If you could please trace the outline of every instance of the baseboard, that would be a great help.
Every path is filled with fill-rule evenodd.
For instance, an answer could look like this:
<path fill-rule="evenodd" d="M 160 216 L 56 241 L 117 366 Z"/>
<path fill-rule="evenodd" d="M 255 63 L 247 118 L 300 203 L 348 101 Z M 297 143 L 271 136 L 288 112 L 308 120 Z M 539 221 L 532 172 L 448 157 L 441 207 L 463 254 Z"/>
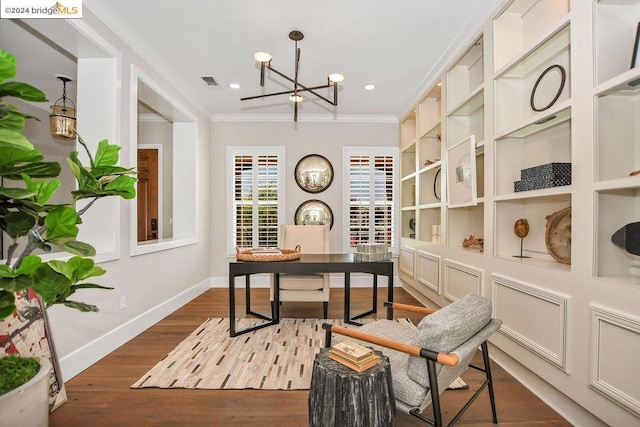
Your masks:
<path fill-rule="evenodd" d="M 361 276 L 353 274 L 350 279 L 350 286 L 353 288 L 370 288 L 372 285 L 372 280 L 371 275 L 365 275 Z M 259 274 L 251 277 L 251 288 L 270 288 L 270 280 L 269 275 L 263 274 Z M 229 280 L 228 277 L 211 277 L 211 288 L 228 288 L 229 284 Z M 333 288 L 344 288 L 344 274 L 337 274 L 330 277 L 330 286 Z M 387 279 L 383 276 L 378 276 L 378 288 L 387 288 Z M 244 288 L 245 285 L 244 278 L 237 278 L 236 288 Z M 401 287 L 401 282 L 398 276 L 394 276 L 394 287 Z"/>
<path fill-rule="evenodd" d="M 595 426 L 602 426 L 606 424 L 590 412 L 527 368 L 503 351 L 489 342 L 489 350 L 490 358 L 523 385 L 573 425 L 586 427 Z"/>
<path fill-rule="evenodd" d="M 59 360 L 61 370 L 64 381 L 69 380 L 105 356 L 110 353 L 176 310 L 211 288 L 211 278 L 208 278 L 168 300 L 142 314 L 69 354 Z"/>

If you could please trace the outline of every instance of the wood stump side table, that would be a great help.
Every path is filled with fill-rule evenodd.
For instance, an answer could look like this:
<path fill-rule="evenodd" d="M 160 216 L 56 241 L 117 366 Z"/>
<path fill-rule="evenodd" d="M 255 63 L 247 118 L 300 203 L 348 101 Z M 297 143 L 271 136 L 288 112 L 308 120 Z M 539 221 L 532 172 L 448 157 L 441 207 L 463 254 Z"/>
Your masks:
<path fill-rule="evenodd" d="M 309 423 L 311 427 L 362 427 L 395 426 L 396 408 L 392 385 L 392 379 L 390 365 L 387 357 L 376 351 L 381 358 L 380 362 L 374 367 L 359 373 L 335 361 L 329 357 L 328 349 L 324 348 L 315 357 L 309 396 Z"/>

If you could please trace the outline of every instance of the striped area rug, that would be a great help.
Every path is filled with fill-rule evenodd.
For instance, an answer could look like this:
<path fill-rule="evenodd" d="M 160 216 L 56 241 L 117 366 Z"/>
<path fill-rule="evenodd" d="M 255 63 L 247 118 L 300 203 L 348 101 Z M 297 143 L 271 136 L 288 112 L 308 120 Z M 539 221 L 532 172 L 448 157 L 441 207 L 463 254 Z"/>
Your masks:
<path fill-rule="evenodd" d="M 229 318 L 210 318 L 201 325 L 163 359 L 131 386 L 131 388 L 234 389 L 292 390 L 309 389 L 314 358 L 324 344 L 324 331 L 320 326 L 325 322 L 344 325 L 343 320 L 307 319 L 283 318 L 279 325 L 265 328 L 232 338 L 229 335 Z M 260 320 L 248 318 L 237 320 L 237 329 L 242 329 L 264 322 Z M 411 323 L 409 319 L 397 320 Z M 366 322 L 374 319 L 362 319 Z"/>

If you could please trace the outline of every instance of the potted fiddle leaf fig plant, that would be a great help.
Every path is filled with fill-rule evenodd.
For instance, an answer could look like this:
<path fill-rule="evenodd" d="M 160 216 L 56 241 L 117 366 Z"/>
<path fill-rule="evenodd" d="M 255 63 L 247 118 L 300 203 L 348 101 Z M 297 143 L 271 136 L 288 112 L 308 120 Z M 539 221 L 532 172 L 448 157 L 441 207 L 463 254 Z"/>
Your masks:
<path fill-rule="evenodd" d="M 79 289 L 112 289 L 86 280 L 106 273 L 104 269 L 95 265 L 91 258 L 96 252 L 90 244 L 76 240 L 82 215 L 98 199 L 115 195 L 129 200 L 135 197 L 135 170 L 117 166 L 119 146 L 110 144 L 105 140 L 99 142 L 96 152 L 91 153 L 83 139 L 78 136 L 78 142 L 88 156 L 88 166 L 81 163 L 77 150 L 70 153 L 68 163 L 77 182 L 76 190 L 71 191 L 74 204 L 47 204 L 61 184 L 57 178 L 62 170 L 59 163 L 45 161 L 41 152 L 35 148 L 23 133 L 26 120 L 35 118 L 21 112 L 14 106 L 5 101 L 4 97 L 13 97 L 32 102 L 47 102 L 45 94 L 29 84 L 6 80 L 16 77 L 16 59 L 11 53 L 0 50 L 0 228 L 8 242 L 5 259 L 0 265 L 0 320 L 13 315 L 16 309 L 16 294 L 30 292 L 40 296 L 46 308 L 59 304 L 85 312 L 98 312 L 97 306 L 69 299 Z M 33 374 L 33 360 L 9 355 L 0 359 L 0 407 L 4 422 L 6 413 L 2 401 L 2 393 L 19 386 L 29 378 L 21 373 L 22 365 Z M 55 248 L 72 256 L 68 259 L 44 261 L 36 253 L 49 253 Z M 81 210 L 76 210 L 75 202 L 84 199 L 89 200 Z M 4 384 L 13 379 L 18 381 L 14 384 Z"/>

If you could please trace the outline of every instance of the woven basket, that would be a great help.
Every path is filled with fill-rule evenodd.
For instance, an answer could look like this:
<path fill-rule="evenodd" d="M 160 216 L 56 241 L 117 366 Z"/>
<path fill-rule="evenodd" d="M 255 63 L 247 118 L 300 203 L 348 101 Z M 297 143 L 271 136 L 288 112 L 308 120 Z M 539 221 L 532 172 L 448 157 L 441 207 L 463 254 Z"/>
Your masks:
<path fill-rule="evenodd" d="M 286 249 L 280 249 L 281 254 L 252 254 L 252 250 L 241 251 L 236 247 L 236 256 L 237 260 L 244 261 L 263 262 L 286 261 L 294 260 L 300 258 L 300 245 L 297 245 L 294 250 Z"/>

